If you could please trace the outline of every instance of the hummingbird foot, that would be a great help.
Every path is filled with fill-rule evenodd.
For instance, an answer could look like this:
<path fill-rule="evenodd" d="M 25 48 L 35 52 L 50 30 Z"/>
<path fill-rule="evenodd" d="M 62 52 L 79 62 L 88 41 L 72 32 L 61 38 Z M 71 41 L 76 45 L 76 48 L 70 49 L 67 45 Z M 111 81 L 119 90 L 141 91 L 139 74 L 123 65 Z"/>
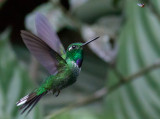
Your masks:
<path fill-rule="evenodd" d="M 54 96 L 58 97 L 60 93 L 60 90 L 57 90 L 57 94 Z"/>

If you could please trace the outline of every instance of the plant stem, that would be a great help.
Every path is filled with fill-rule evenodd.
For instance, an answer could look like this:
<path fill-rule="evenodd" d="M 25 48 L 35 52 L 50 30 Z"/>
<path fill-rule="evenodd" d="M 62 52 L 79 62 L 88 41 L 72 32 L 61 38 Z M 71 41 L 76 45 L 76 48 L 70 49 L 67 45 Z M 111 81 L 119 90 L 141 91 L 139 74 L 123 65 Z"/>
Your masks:
<path fill-rule="evenodd" d="M 76 102 L 69 105 L 68 106 L 61 109 L 57 111 L 46 117 L 46 119 L 53 119 L 57 116 L 67 111 L 76 107 L 82 106 L 83 105 L 88 104 L 92 102 L 94 102 L 100 99 L 105 95 L 106 95 L 107 91 L 106 92 L 106 88 L 103 88 L 97 91 L 93 94 L 84 98 L 81 99 Z"/>

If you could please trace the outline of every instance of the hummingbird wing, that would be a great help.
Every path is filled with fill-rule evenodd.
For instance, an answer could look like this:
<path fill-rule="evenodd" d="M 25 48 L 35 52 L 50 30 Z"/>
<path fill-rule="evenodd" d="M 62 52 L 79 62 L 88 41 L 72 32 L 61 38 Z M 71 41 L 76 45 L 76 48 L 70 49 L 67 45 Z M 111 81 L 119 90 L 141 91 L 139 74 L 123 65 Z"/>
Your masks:
<path fill-rule="evenodd" d="M 38 37 L 40 38 L 54 50 L 58 53 L 59 53 L 63 58 L 65 54 L 65 50 L 61 42 L 56 33 L 52 28 L 47 18 L 41 14 L 39 13 L 36 14 L 35 23 Z"/>
<path fill-rule="evenodd" d="M 66 62 L 61 56 L 48 45 L 43 40 L 36 36 L 31 33 L 22 30 L 21 32 L 21 36 L 25 44 L 30 51 L 43 66 L 48 70 L 50 74 L 55 74 L 58 70 L 60 66 L 65 66 Z"/>

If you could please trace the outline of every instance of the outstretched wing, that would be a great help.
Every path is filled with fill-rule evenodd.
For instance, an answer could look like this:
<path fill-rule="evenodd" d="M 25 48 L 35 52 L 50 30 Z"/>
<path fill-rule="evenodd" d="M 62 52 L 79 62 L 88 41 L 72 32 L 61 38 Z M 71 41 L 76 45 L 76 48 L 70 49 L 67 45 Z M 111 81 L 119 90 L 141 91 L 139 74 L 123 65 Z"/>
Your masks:
<path fill-rule="evenodd" d="M 43 66 L 48 70 L 50 74 L 55 74 L 58 70 L 59 66 L 62 66 L 66 64 L 65 60 L 55 51 L 43 41 L 43 40 L 36 36 L 31 33 L 22 30 L 21 32 L 21 36 L 25 44 L 30 51 Z"/>
<path fill-rule="evenodd" d="M 62 56 L 66 55 L 65 54 L 65 51 L 63 46 L 57 35 L 53 29 L 52 28 L 49 22 L 46 17 L 39 13 L 37 13 L 36 16 L 35 22 L 36 26 L 37 34 L 39 38 L 40 38 L 54 50 Z"/>

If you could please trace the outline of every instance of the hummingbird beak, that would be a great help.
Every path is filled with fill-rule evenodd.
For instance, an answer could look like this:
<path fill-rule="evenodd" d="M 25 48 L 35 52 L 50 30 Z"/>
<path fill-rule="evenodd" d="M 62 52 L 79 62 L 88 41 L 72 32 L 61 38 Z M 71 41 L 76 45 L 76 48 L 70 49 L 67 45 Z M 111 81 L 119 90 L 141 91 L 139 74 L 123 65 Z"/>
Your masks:
<path fill-rule="evenodd" d="M 85 46 L 86 45 L 99 38 L 99 36 L 89 41 L 82 44 L 82 46 Z"/>

